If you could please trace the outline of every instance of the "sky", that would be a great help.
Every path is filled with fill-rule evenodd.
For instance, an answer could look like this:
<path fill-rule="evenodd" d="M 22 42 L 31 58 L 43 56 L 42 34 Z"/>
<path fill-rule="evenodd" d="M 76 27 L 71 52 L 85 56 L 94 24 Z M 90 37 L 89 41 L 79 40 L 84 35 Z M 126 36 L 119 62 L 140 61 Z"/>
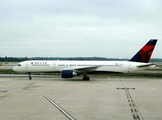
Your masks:
<path fill-rule="evenodd" d="M 151 39 L 158 39 L 156 47 L 152 56 L 152 58 L 162 58 L 162 1 L 160 0 L 0 0 L 0 57 L 8 56 L 9 57 L 96 57 L 119 58 L 130 58 L 144 45 Z"/>

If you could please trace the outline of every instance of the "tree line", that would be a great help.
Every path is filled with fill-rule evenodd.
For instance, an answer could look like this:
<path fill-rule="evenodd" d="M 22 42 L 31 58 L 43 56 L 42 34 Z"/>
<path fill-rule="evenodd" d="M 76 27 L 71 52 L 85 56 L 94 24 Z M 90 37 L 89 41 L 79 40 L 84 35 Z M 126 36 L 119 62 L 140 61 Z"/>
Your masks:
<path fill-rule="evenodd" d="M 112 58 L 98 57 L 29 57 L 31 58 L 27 57 L 10 57 L 6 56 L 4 57 L 0 57 L 0 62 L 19 62 L 29 60 L 88 60 L 86 61 L 90 60 L 94 60 L 107 61 L 122 61 L 127 60 L 129 59 L 123 58 L 124 59 Z M 162 58 L 153 58 L 149 61 L 152 62 L 162 62 Z"/>

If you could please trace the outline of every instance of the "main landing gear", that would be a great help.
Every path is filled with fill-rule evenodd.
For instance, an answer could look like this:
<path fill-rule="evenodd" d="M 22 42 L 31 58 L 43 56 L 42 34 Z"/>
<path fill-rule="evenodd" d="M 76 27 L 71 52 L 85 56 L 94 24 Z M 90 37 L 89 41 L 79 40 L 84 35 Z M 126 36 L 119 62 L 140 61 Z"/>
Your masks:
<path fill-rule="evenodd" d="M 83 73 L 83 79 L 81 80 L 85 81 L 89 81 L 90 79 L 91 78 L 87 76 L 87 73 Z"/>
<path fill-rule="evenodd" d="M 29 80 L 32 80 L 31 73 L 29 71 L 28 75 L 29 73 Z"/>

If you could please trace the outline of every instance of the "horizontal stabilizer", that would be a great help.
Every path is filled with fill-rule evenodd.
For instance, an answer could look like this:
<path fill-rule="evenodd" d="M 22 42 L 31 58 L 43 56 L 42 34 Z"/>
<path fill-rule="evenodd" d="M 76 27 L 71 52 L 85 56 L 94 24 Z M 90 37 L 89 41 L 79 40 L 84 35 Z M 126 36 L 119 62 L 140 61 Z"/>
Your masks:
<path fill-rule="evenodd" d="M 151 64 L 147 64 L 138 66 L 136 66 L 140 68 L 145 67 L 153 67 L 151 66 L 155 67 L 156 65 L 152 63 L 149 63 Z"/>

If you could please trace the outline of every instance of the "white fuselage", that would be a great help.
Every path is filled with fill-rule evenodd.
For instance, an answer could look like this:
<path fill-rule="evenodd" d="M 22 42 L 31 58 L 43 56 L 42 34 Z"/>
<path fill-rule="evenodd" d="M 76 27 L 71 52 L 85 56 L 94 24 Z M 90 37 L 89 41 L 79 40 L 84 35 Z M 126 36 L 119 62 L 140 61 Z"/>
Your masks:
<path fill-rule="evenodd" d="M 88 72 L 92 72 L 96 71 L 101 72 L 114 72 L 127 73 L 136 71 L 140 69 L 140 70 L 143 69 L 138 67 L 138 66 L 145 65 L 149 64 L 147 63 L 132 62 L 128 61 L 56 61 L 38 60 L 32 60 L 28 61 L 25 61 L 18 64 L 18 66 L 16 66 L 12 69 L 15 71 L 20 72 L 60 72 L 63 70 L 72 70 L 75 72 L 79 73 Z"/>

